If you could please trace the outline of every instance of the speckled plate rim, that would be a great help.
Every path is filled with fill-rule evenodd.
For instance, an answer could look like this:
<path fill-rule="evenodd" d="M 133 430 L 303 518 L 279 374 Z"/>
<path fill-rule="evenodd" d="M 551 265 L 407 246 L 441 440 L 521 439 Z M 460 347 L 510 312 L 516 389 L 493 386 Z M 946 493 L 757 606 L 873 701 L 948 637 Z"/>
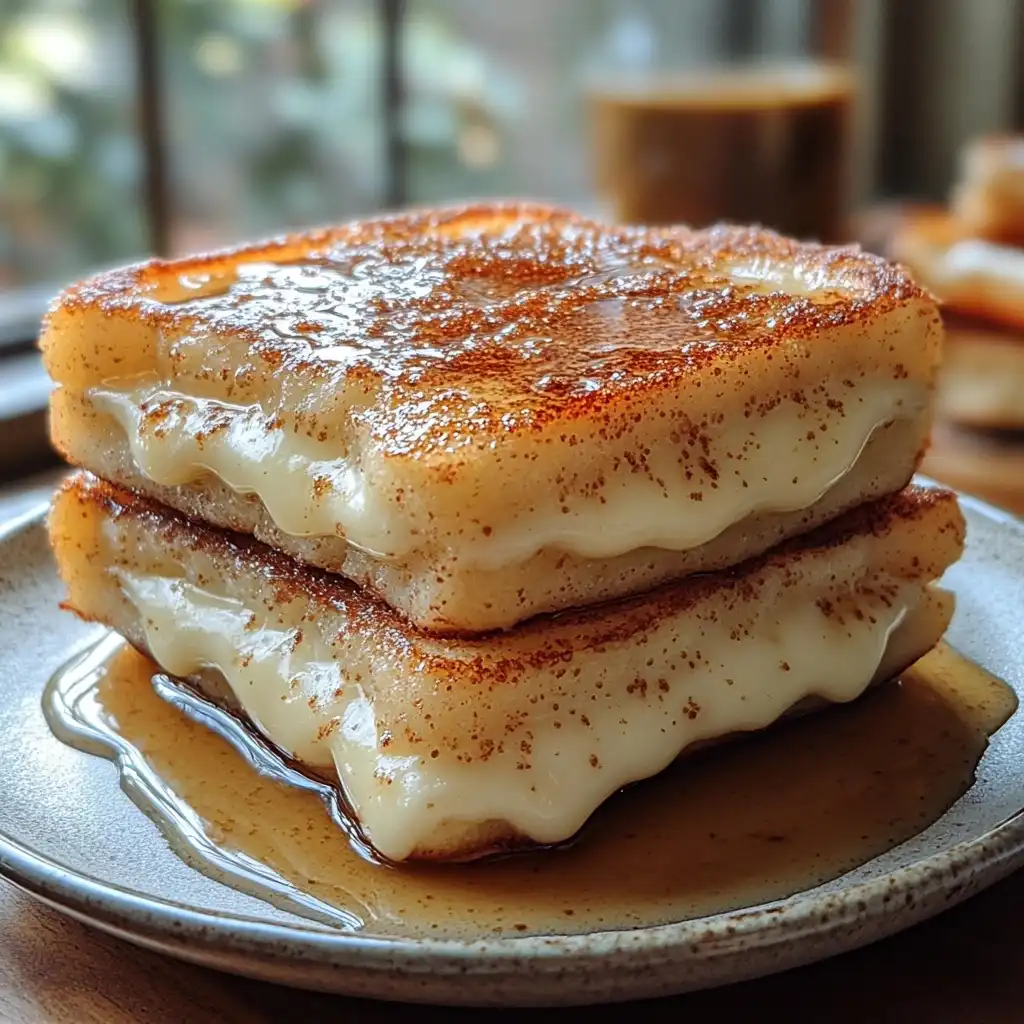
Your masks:
<path fill-rule="evenodd" d="M 957 843 L 885 875 L 811 898 L 799 895 L 757 907 L 667 925 L 577 935 L 500 937 L 477 941 L 383 937 L 263 921 L 246 916 L 209 912 L 117 887 L 71 869 L 0 833 L 0 873 L 27 893 L 69 916 L 145 947 L 232 972 L 295 985 L 390 999 L 487 1005 L 542 1005 L 592 1002 L 666 994 L 759 976 L 828 957 L 895 933 L 965 899 L 1024 865 L 1024 808 L 979 837 Z M 1015 517 L 973 498 L 961 496 L 963 507 L 1024 538 L 1024 527 Z M 45 503 L 0 526 L 0 544 L 40 526 L 46 510 Z"/>

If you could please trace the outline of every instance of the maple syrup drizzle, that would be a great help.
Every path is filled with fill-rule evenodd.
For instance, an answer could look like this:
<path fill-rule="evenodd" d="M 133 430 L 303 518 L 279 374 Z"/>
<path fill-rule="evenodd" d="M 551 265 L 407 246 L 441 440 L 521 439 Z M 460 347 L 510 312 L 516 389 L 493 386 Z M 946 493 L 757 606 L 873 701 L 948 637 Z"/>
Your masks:
<path fill-rule="evenodd" d="M 62 669 L 48 685 L 44 705 L 53 733 L 73 747 L 118 760 L 125 792 L 159 825 L 174 851 L 197 870 L 293 913 L 343 928 L 386 934 L 471 938 L 503 933 L 581 932 L 669 923 L 782 898 L 830 880 L 905 841 L 938 819 L 970 786 L 990 736 L 1013 714 L 1018 701 L 1007 685 L 942 644 L 894 683 L 880 687 L 856 702 L 782 724 L 763 733 L 685 758 L 660 776 L 623 792 L 599 809 L 574 844 L 467 865 L 386 865 L 375 861 L 339 823 L 329 787 L 296 771 L 249 734 L 237 720 L 158 672 L 156 666 L 112 635 Z"/>

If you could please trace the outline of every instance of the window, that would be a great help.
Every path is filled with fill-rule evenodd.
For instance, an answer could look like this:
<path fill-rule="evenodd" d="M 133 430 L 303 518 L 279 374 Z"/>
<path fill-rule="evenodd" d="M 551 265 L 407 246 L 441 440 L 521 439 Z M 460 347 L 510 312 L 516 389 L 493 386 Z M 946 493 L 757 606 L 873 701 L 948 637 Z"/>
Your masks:
<path fill-rule="evenodd" d="M 629 4 L 608 0 L 278 0 L 2 0 L 0 15 L 0 291 L 35 285 L 52 288 L 87 270 L 157 250 L 188 251 L 297 226 L 355 216 L 407 201 L 432 202 L 459 196 L 528 195 L 584 205 L 591 203 L 583 80 L 608 54 L 609 39 L 630 20 L 645 19 L 672 40 L 672 53 L 714 52 L 731 45 L 725 10 L 742 19 L 749 2 L 654 0 Z M 809 0 L 765 0 L 771 5 L 800 13 Z"/>
<path fill-rule="evenodd" d="M 189 0 L 3 0 L 0 13 L 0 345 L 30 342 L 47 299 L 66 281 L 94 269 L 134 259 L 153 251 L 184 252 L 316 222 L 355 216 L 379 208 L 389 197 L 381 83 L 387 4 L 358 0 L 312 3 L 265 0 L 226 0 L 215 4 Z"/>
<path fill-rule="evenodd" d="M 0 29 L 0 256 L 0 290 L 61 281 L 97 265 L 130 257 L 146 250 L 146 241 L 141 210 L 136 200 L 141 155 L 135 131 L 132 37 L 120 6 L 102 0 L 80 3 L 69 0 L 7 0 Z"/>
<path fill-rule="evenodd" d="M 403 124 L 408 156 L 407 192 L 411 201 L 429 203 L 461 196 L 525 195 L 585 206 L 591 188 L 587 177 L 585 115 L 579 81 L 605 7 L 590 0 L 518 0 L 514 3 L 482 4 L 467 0 L 422 0 L 410 4 L 402 33 L 406 98 Z"/>
<path fill-rule="evenodd" d="M 378 5 L 368 0 L 336 0 L 330 3 L 291 3 L 239 0 L 214 4 L 177 0 L 160 4 L 156 26 L 160 52 L 163 140 L 169 172 L 170 250 L 189 251 L 303 225 L 359 215 L 379 208 L 385 199 L 384 140 L 381 87 L 382 20 Z"/>

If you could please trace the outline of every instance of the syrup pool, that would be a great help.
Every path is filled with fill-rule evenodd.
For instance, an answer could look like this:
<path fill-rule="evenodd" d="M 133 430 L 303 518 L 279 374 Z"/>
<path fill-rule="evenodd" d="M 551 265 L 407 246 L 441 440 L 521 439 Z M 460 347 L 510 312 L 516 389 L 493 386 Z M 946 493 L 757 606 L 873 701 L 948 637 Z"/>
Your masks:
<path fill-rule="evenodd" d="M 1017 698 L 1005 684 L 942 644 L 895 682 L 881 686 L 850 705 L 829 709 L 683 759 L 663 774 L 623 792 L 602 806 L 573 844 L 474 864 L 393 866 L 375 861 L 345 824 L 330 784 L 304 776 L 261 742 L 236 718 L 210 704 L 112 635 L 63 668 L 48 685 L 43 706 L 55 735 L 73 747 L 116 760 L 125 792 L 159 826 L 173 850 L 195 869 L 288 911 L 343 928 L 382 934 L 475 938 L 497 934 L 586 932 L 674 922 L 782 898 L 831 880 L 903 842 L 933 823 L 969 788 L 989 738 L 1014 712 Z"/>

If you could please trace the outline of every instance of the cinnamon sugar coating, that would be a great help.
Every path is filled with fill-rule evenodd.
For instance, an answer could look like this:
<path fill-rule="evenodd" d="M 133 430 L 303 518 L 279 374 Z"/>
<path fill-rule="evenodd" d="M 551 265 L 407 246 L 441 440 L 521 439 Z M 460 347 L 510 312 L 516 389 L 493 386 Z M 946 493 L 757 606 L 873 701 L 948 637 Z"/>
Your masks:
<path fill-rule="evenodd" d="M 167 369 L 176 379 L 189 379 L 204 393 L 242 402 L 272 386 L 266 378 L 297 378 L 346 393 L 359 405 L 359 422 L 394 455 L 448 452 L 479 439 L 609 416 L 611 411 L 750 358 L 807 343 L 821 331 L 864 323 L 924 295 L 906 272 L 860 250 L 797 243 L 763 230 L 721 226 L 705 230 L 605 226 L 564 210 L 533 204 L 468 205 L 387 217 L 192 259 L 156 261 L 100 275 L 67 290 L 50 312 L 42 347 L 57 382 L 80 384 L 143 368 L 131 352 L 120 352 L 120 363 L 99 343 L 71 365 L 61 340 L 98 316 L 183 342 L 166 346 Z M 318 436 L 317 415 L 295 414 L 295 430 Z M 206 338 L 204 353 L 186 339 Z"/>

